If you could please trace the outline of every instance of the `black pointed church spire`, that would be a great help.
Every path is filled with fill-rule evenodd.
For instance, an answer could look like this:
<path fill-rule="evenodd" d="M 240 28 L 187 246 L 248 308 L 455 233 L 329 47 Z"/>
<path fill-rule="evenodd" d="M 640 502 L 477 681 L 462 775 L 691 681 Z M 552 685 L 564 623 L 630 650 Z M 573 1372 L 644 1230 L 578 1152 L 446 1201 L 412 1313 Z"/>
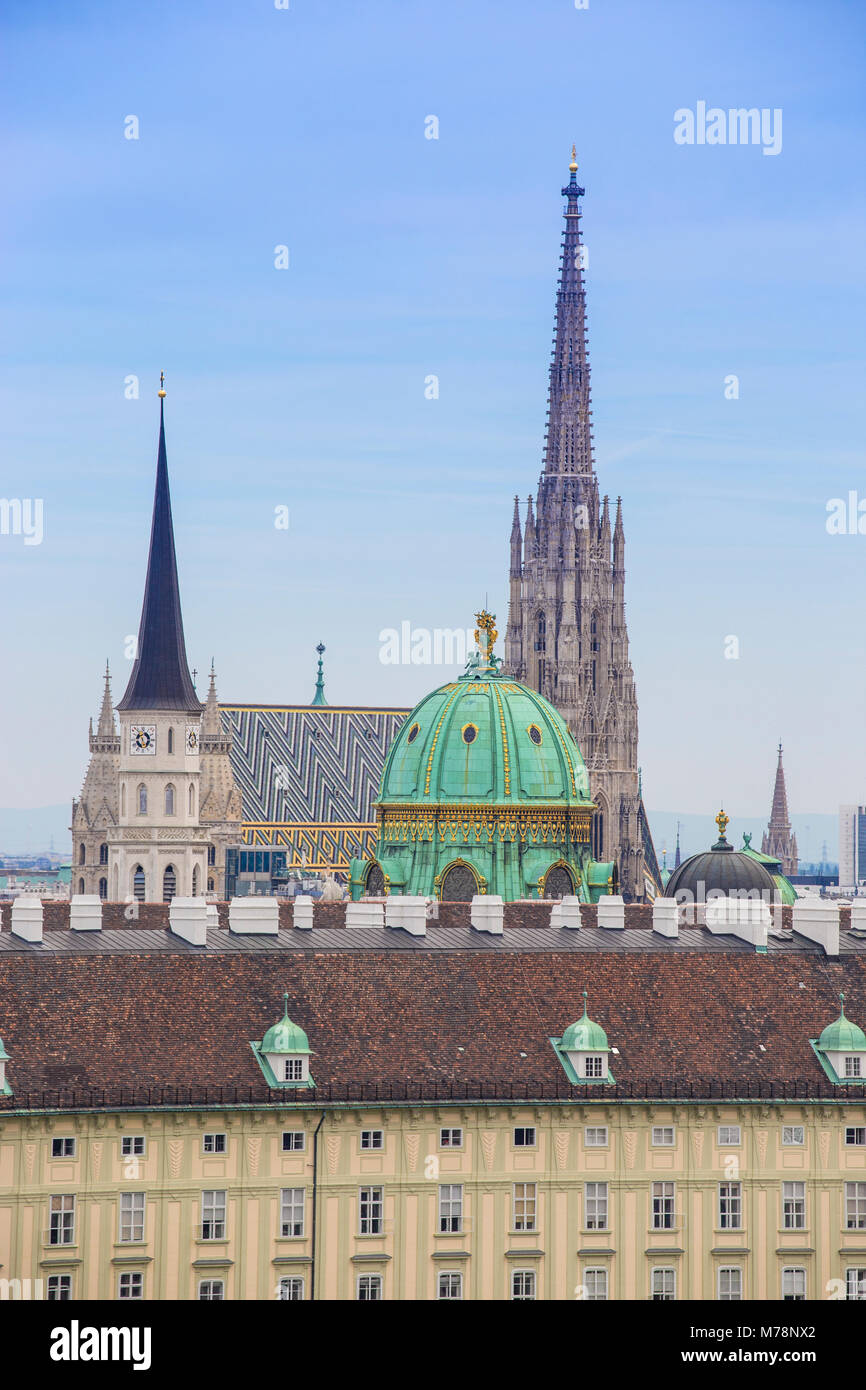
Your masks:
<path fill-rule="evenodd" d="M 203 708 L 192 684 L 186 657 L 173 530 L 164 427 L 164 392 L 161 375 L 158 459 L 146 582 L 138 638 L 137 655 L 126 690 L 117 708 L 121 710 L 165 709 L 200 714 Z"/>

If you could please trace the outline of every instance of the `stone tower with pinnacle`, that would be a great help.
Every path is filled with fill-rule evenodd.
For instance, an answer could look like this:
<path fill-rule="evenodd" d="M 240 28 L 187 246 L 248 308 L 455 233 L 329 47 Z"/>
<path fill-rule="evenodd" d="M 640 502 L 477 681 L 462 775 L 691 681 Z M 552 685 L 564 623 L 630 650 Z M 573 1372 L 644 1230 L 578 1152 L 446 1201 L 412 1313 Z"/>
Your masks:
<path fill-rule="evenodd" d="M 798 851 L 796 837 L 792 832 L 788 811 L 785 777 L 782 758 L 782 745 L 780 741 L 778 748 L 778 757 L 774 790 L 769 826 L 762 839 L 762 853 L 773 856 L 780 861 L 783 873 L 787 878 L 798 873 Z"/>
<path fill-rule="evenodd" d="M 242 799 L 230 765 L 231 737 L 224 729 L 218 704 L 215 673 L 212 662 L 208 695 L 202 717 L 200 755 L 201 780 L 200 823 L 207 830 L 209 843 L 208 848 L 207 891 L 222 900 L 225 895 L 226 850 L 242 841 Z"/>
<path fill-rule="evenodd" d="M 73 893 L 97 894 L 104 899 L 108 897 L 109 886 L 108 867 L 108 838 L 118 825 L 118 774 L 120 759 L 120 739 L 117 731 L 112 703 L 109 667 L 106 661 L 103 697 L 96 734 L 90 720 L 89 737 L 90 759 L 80 795 L 72 804 L 73 861 L 71 879 Z"/>
<path fill-rule="evenodd" d="M 577 182 L 577 163 L 573 149 L 569 182 L 561 191 L 566 200 L 553 346 L 549 374 L 548 410 L 543 466 L 536 498 L 529 497 L 523 529 L 516 497 L 510 547 L 509 610 L 505 650 L 506 668 L 548 698 L 565 717 L 584 757 L 598 811 L 593 822 L 593 858 L 617 861 L 623 895 L 631 900 L 644 898 L 646 872 L 657 880 L 657 866 L 640 793 L 638 766 L 638 705 L 629 654 L 625 610 L 625 542 L 621 500 L 617 499 L 613 521 L 608 496 L 600 497 L 594 464 L 580 200 L 585 191 Z"/>

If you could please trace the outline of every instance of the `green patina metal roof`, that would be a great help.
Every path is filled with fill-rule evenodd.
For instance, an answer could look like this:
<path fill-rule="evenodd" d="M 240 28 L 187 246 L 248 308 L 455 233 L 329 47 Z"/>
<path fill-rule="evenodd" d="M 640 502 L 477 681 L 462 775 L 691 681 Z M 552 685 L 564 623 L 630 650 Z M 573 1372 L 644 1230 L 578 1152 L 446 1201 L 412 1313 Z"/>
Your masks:
<path fill-rule="evenodd" d="M 792 906 L 797 900 L 796 892 L 790 881 L 781 871 L 781 861 L 776 857 L 767 855 L 752 848 L 750 835 L 744 832 L 743 839 L 744 843 L 741 852 L 764 866 L 770 874 L 778 891 L 782 905 Z"/>
<path fill-rule="evenodd" d="M 0 1061 L 4 1061 L 11 1060 L 8 1053 L 6 1052 L 4 1044 L 2 1038 L 0 1038 Z"/>
<path fill-rule="evenodd" d="M 609 1048 L 606 1034 L 602 1027 L 588 1017 L 586 1004 L 587 992 L 583 990 L 584 1006 L 583 1017 L 566 1028 L 559 1045 L 563 1052 L 577 1051 L 608 1052 Z"/>
<path fill-rule="evenodd" d="M 261 1054 L 311 1054 L 307 1036 L 303 1029 L 293 1023 L 288 1016 L 288 992 L 284 996 L 285 1009 L 283 1019 L 267 1030 L 260 1046 Z"/>
<path fill-rule="evenodd" d="M 841 1052 L 866 1051 L 866 1035 L 863 1030 L 846 1017 L 844 1013 L 844 993 L 840 997 L 842 1004 L 840 1017 L 823 1029 L 817 1044 L 818 1049 L 824 1052 Z"/>
<path fill-rule="evenodd" d="M 425 696 L 405 721 L 391 747 L 382 780 L 378 805 L 416 802 L 419 808 L 440 803 L 492 803 L 510 806 L 591 806 L 588 772 L 579 749 L 564 719 L 542 695 L 483 661 L 462 676 Z"/>

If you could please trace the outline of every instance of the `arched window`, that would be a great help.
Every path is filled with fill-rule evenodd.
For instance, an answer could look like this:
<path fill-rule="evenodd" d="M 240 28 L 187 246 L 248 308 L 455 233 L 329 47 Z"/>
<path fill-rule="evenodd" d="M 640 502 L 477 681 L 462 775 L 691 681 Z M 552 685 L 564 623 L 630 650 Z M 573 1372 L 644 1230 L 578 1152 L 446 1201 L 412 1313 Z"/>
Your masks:
<path fill-rule="evenodd" d="M 84 843 L 81 843 L 79 850 L 79 865 L 85 865 L 86 861 L 86 847 Z"/>
<path fill-rule="evenodd" d="M 125 782 L 121 784 L 120 807 L 120 812 L 122 817 L 125 817 L 126 813 L 126 786 Z"/>
<path fill-rule="evenodd" d="M 596 796 L 598 810 L 592 815 L 590 836 L 591 852 L 592 858 L 597 862 L 604 862 L 605 807 L 603 798 Z"/>
<path fill-rule="evenodd" d="M 165 789 L 165 815 L 173 815 L 175 811 L 175 789 L 173 784 L 168 784 Z"/>
<path fill-rule="evenodd" d="M 192 896 L 196 898 L 199 894 L 199 869 L 197 865 L 193 867 L 192 882 Z"/>
<path fill-rule="evenodd" d="M 168 731 L 168 753 L 172 754 L 174 750 L 174 730 L 170 727 Z"/>
<path fill-rule="evenodd" d="M 194 817 L 195 813 L 195 791 L 194 784 L 190 782 L 188 793 L 188 810 L 190 817 Z"/>
<path fill-rule="evenodd" d="M 100 899 L 104 901 L 107 900 L 108 894 L 108 879 L 104 877 L 99 880 L 98 890 Z"/>
<path fill-rule="evenodd" d="M 207 885 L 207 890 L 209 893 L 214 891 L 215 887 L 213 878 L 208 878 Z"/>
<path fill-rule="evenodd" d="M 375 897 L 384 896 L 385 892 L 385 882 L 383 870 L 378 863 L 373 862 L 367 872 L 364 889 L 366 895 Z"/>
<path fill-rule="evenodd" d="M 591 679 L 593 692 L 597 692 L 597 654 L 599 650 L 597 613 L 593 613 L 591 619 L 590 631 L 591 639 L 590 643 L 591 655 Z"/>
<path fill-rule="evenodd" d="M 536 635 L 535 648 L 536 652 L 543 654 L 546 650 L 546 617 L 544 612 L 538 612 L 536 620 Z"/>
<path fill-rule="evenodd" d="M 107 843 L 102 843 L 99 848 L 99 861 L 100 865 L 108 865 L 108 847 Z"/>
<path fill-rule="evenodd" d="M 207 860 L 208 866 L 215 866 L 216 858 L 216 846 L 210 843 L 207 850 Z"/>
<path fill-rule="evenodd" d="M 133 872 L 133 895 L 136 900 L 141 902 L 145 901 L 145 874 L 142 866 L 138 863 Z"/>
<path fill-rule="evenodd" d="M 442 901 L 448 901 L 469 902 L 479 892 L 477 879 L 467 864 L 454 864 L 448 870 L 443 879 L 440 891 L 440 897 Z"/>
<path fill-rule="evenodd" d="M 562 865 L 553 865 L 544 879 L 544 898 L 557 900 L 565 896 L 570 896 L 574 894 L 574 884 L 572 876 L 568 869 Z"/>
<path fill-rule="evenodd" d="M 176 875 L 173 865 L 168 865 L 164 871 L 163 880 L 163 902 L 170 902 L 176 893 Z"/>
<path fill-rule="evenodd" d="M 83 878 L 79 878 L 78 893 L 83 895 L 85 891 L 85 882 Z"/>
<path fill-rule="evenodd" d="M 138 815 L 147 815 L 147 789 L 145 784 L 139 784 L 137 791 Z"/>

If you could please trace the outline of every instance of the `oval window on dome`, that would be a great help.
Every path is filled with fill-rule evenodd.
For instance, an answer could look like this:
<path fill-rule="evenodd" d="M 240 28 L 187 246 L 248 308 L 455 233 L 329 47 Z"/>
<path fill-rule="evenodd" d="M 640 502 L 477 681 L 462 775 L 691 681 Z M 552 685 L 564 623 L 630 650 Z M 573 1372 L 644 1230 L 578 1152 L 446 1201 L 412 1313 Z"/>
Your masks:
<path fill-rule="evenodd" d="M 476 739 L 478 735 L 478 727 L 472 723 L 468 723 L 462 727 L 462 736 L 463 740 L 467 745 L 471 745 Z"/>
<path fill-rule="evenodd" d="M 417 737 L 420 731 L 420 725 L 416 722 L 411 727 L 407 736 L 407 743 L 413 743 Z"/>
<path fill-rule="evenodd" d="M 533 724 L 528 727 L 527 731 L 530 739 L 536 746 L 540 746 L 543 742 L 543 736 L 542 731 L 538 725 Z"/>

